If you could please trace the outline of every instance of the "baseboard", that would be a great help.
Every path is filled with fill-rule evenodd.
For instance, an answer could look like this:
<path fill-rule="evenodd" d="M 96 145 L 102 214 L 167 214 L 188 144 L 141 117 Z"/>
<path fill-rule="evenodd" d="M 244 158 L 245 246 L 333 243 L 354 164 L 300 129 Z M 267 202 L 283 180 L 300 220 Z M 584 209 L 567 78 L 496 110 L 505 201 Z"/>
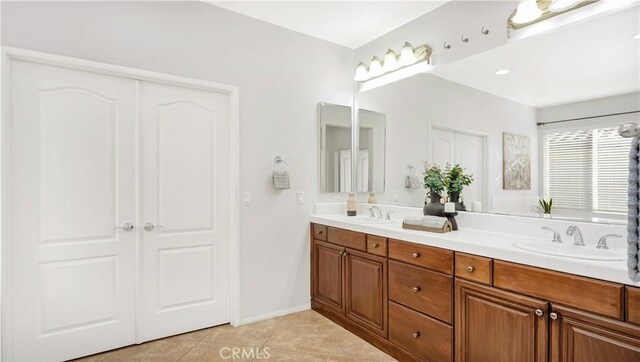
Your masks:
<path fill-rule="evenodd" d="M 252 317 L 246 318 L 241 319 L 236 327 L 239 326 L 278 317 L 289 314 L 303 311 L 311 309 L 310 303 L 305 304 L 272 312 Z"/>

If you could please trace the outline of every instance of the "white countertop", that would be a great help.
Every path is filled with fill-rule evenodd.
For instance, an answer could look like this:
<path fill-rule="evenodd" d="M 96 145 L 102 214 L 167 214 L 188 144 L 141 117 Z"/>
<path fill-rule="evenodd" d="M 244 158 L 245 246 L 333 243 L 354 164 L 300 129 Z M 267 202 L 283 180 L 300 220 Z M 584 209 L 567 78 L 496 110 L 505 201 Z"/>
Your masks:
<path fill-rule="evenodd" d="M 364 224 L 348 221 L 344 214 L 338 215 L 312 215 L 310 221 L 314 223 L 375 235 L 477 255 L 573 274 L 635 286 L 640 286 L 640 283 L 634 283 L 628 277 L 626 261 L 599 261 L 561 257 L 532 252 L 517 248 L 513 244 L 517 242 L 549 240 L 525 236 L 462 228 L 460 230 L 441 234 L 403 229 L 400 220 L 387 224 Z"/>

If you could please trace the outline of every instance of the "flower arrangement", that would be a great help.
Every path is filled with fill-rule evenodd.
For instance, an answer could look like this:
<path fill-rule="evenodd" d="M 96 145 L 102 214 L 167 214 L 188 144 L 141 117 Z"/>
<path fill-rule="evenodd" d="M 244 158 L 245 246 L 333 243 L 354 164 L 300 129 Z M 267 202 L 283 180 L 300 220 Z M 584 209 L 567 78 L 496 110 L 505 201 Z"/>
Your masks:
<path fill-rule="evenodd" d="M 438 195 L 438 199 L 441 192 L 445 190 L 445 185 L 444 176 L 442 170 L 439 165 L 433 164 L 428 164 L 425 160 L 423 173 L 424 179 L 424 188 L 429 190 L 429 195 L 433 196 Z"/>

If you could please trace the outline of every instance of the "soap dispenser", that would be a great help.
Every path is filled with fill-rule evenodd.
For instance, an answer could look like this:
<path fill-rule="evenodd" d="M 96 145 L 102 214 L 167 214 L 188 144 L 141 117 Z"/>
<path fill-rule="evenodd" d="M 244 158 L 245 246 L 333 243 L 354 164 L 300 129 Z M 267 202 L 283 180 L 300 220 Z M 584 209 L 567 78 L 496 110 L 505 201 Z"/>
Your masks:
<path fill-rule="evenodd" d="M 368 203 L 371 204 L 376 204 L 377 202 L 377 198 L 375 193 L 371 192 L 369 195 L 368 199 Z"/>
<path fill-rule="evenodd" d="M 347 201 L 347 215 L 350 216 L 356 216 L 357 212 L 357 204 L 355 196 L 355 194 L 350 192 Z"/>

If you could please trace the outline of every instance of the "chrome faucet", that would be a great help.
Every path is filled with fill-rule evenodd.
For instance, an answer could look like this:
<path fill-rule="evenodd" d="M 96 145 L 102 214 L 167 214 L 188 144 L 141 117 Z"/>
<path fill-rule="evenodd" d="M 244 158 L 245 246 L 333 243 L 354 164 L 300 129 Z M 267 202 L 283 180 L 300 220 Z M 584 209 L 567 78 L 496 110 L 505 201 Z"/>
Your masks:
<path fill-rule="evenodd" d="M 540 228 L 553 232 L 553 237 L 552 242 L 557 243 L 563 243 L 561 236 L 558 232 L 548 227 L 545 226 Z"/>
<path fill-rule="evenodd" d="M 606 234 L 600 238 L 596 247 L 598 249 L 609 249 L 608 245 L 607 244 L 607 238 L 610 237 L 615 237 L 619 238 L 623 236 L 622 235 L 616 234 Z"/>
<path fill-rule="evenodd" d="M 568 227 L 567 232 L 566 232 L 568 236 L 574 236 L 574 244 L 572 245 L 579 246 L 585 246 L 582 234 L 578 226 L 573 225 Z"/>
<path fill-rule="evenodd" d="M 374 218 L 376 217 L 375 214 L 374 210 L 377 210 L 379 219 L 383 219 L 382 211 L 379 207 L 375 206 L 373 206 L 368 209 L 370 212 L 370 217 Z"/>

